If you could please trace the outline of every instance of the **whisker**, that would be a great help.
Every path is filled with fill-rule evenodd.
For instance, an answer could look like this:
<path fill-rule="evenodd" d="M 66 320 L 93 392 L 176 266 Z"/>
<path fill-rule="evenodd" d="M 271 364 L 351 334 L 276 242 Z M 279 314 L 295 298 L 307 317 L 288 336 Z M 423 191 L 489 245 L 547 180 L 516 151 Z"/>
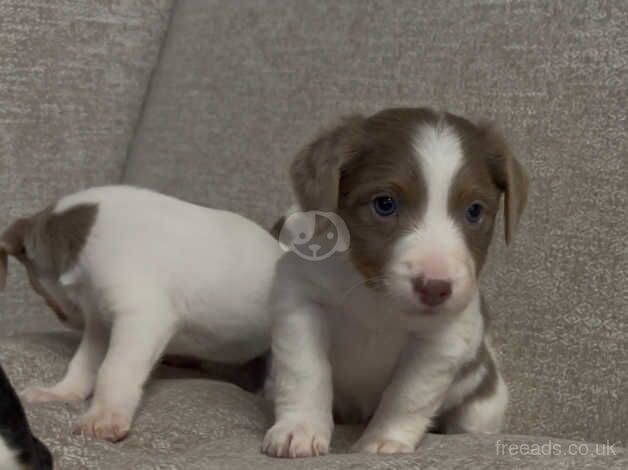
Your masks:
<path fill-rule="evenodd" d="M 341 305 L 345 301 L 350 293 L 358 287 L 365 284 L 369 282 L 375 281 L 386 280 L 388 276 L 384 275 L 380 275 L 376 276 L 373 276 L 362 280 L 348 288 L 342 295 L 341 298 Z"/>

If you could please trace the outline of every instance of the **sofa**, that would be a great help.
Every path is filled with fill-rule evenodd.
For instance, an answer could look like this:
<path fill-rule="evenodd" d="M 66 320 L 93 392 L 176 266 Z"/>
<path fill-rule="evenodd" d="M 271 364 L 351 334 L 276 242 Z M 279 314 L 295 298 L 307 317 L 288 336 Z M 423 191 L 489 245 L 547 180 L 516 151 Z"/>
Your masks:
<path fill-rule="evenodd" d="M 71 435 L 71 424 L 87 404 L 81 403 L 25 406 L 35 433 L 51 448 L 58 469 L 402 469 L 409 468 L 628 469 L 628 223 L 628 3 L 623 0 L 427 0 L 423 1 L 291 0 L 0 0 L 0 225 L 5 228 L 16 217 L 34 212 L 60 196 L 93 185 L 124 183 L 148 187 L 203 205 L 238 211 L 268 228 L 291 201 L 286 168 L 294 154 L 322 127 L 343 113 L 371 113 L 384 107 L 428 105 L 473 118 L 489 118 L 498 124 L 531 177 L 529 204 L 514 241 L 509 247 L 497 235 L 481 284 L 491 310 L 494 344 L 512 397 L 503 435 L 427 435 L 414 454 L 383 456 L 346 453 L 360 428 L 337 426 L 329 456 L 297 460 L 273 459 L 260 454 L 260 442 L 273 417 L 269 402 L 203 371 L 161 367 L 156 370 L 129 438 L 116 444 Z M 59 380 L 78 342 L 78 333 L 66 330 L 30 288 L 20 264 L 10 262 L 8 287 L 0 295 L 0 361 L 17 388 Z"/>

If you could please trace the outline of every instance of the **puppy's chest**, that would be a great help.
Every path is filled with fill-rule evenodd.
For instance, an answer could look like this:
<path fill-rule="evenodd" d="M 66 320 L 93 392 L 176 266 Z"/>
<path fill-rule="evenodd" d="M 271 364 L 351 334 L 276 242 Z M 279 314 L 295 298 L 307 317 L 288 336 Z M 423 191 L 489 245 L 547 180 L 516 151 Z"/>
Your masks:
<path fill-rule="evenodd" d="M 341 322 L 333 322 L 330 349 L 330 360 L 332 368 L 334 395 L 334 410 L 339 420 L 343 422 L 361 422 L 367 419 L 372 415 L 380 400 L 382 392 L 390 382 L 402 348 L 405 342 L 405 334 L 400 332 L 391 333 L 368 330 Z"/>

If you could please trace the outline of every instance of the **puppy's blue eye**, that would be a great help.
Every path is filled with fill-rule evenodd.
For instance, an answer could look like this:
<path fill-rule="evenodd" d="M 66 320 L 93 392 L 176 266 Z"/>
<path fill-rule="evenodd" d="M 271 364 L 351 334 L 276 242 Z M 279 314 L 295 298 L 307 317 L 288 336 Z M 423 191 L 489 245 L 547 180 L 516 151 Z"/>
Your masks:
<path fill-rule="evenodd" d="M 465 217 L 467 221 L 471 224 L 477 224 L 482 220 L 484 212 L 484 207 L 479 202 L 475 202 L 468 206 L 465 212 Z"/>
<path fill-rule="evenodd" d="M 397 204 L 394 198 L 390 196 L 379 196 L 374 198 L 372 203 L 374 211 L 380 216 L 384 217 L 388 217 L 394 215 L 397 211 Z"/>

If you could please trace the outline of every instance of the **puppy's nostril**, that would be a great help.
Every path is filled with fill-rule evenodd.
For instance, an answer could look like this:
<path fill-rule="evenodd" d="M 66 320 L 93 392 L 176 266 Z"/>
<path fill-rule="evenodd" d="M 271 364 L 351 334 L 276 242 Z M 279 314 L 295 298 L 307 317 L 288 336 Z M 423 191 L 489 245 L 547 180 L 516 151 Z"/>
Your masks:
<path fill-rule="evenodd" d="M 447 300 L 451 295 L 452 289 L 452 285 L 450 281 L 445 279 L 426 279 L 423 277 L 418 277 L 413 281 L 414 289 L 419 295 L 421 302 L 429 306 L 436 306 L 441 304 Z"/>
<path fill-rule="evenodd" d="M 315 255 L 316 253 L 316 252 L 322 247 L 318 244 L 311 244 L 307 246 Z"/>

